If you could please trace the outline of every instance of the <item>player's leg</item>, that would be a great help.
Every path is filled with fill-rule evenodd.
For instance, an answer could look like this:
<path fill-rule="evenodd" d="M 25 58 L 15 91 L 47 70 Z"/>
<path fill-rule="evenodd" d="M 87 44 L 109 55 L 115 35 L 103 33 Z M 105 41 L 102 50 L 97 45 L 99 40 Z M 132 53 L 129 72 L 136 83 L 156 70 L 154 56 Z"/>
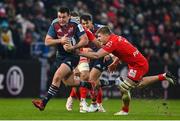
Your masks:
<path fill-rule="evenodd" d="M 102 95 L 98 95 L 100 96 L 97 95 L 101 93 L 101 94 L 103 93 L 99 91 L 102 91 L 98 85 L 99 85 L 99 78 L 102 72 L 101 71 L 101 70 L 94 67 L 93 67 L 90 72 L 90 75 L 89 80 L 95 83 L 96 89 L 97 90 L 92 90 L 90 91 L 91 95 L 92 102 L 89 108 L 89 112 L 93 112 L 98 111 L 98 106 L 96 101 L 97 101 L 98 98 L 98 102 L 100 103 L 101 106 L 102 104 Z"/>
<path fill-rule="evenodd" d="M 65 104 L 67 111 L 72 111 L 73 109 L 73 102 L 76 97 L 76 89 L 77 88 L 73 87 L 71 89 L 70 96 L 67 98 L 66 105 Z"/>
<path fill-rule="evenodd" d="M 122 93 L 122 104 L 123 104 L 121 109 L 120 112 L 115 113 L 114 115 L 128 115 L 130 102 L 131 100 L 130 90 L 133 88 L 135 88 L 139 83 L 143 76 L 147 73 L 148 69 L 148 63 L 146 66 L 142 68 L 143 67 L 139 67 L 135 66 L 135 67 L 128 66 L 129 68 L 127 76 L 127 78 L 124 78 L 120 77 L 117 79 L 119 82 L 119 86 L 120 90 Z"/>
<path fill-rule="evenodd" d="M 159 81 L 165 81 L 166 80 L 172 84 L 175 84 L 176 80 L 176 78 L 169 72 L 167 72 L 165 73 L 153 76 L 149 76 L 143 77 L 141 82 L 139 83 L 137 87 L 140 88 L 142 88 L 152 84 Z"/>
<path fill-rule="evenodd" d="M 89 79 L 89 72 L 90 70 L 89 65 L 87 61 L 83 61 L 85 62 L 81 62 L 78 66 L 78 69 L 80 73 L 80 79 L 83 81 L 88 81 Z M 83 113 L 87 112 L 88 110 L 86 99 L 87 93 L 88 93 L 88 89 L 85 87 L 81 87 L 79 88 L 80 96 L 80 112 Z"/>
<path fill-rule="evenodd" d="M 72 87 L 71 90 L 69 97 L 67 98 L 66 105 L 65 105 L 67 110 L 70 111 L 72 111 L 73 105 L 73 100 L 77 98 L 80 99 L 80 94 L 78 93 L 79 87 Z M 80 80 L 80 76 L 79 78 L 80 74 L 80 73 L 78 69 L 76 68 L 73 70 L 74 74 L 74 79 L 76 80 Z"/>
<path fill-rule="evenodd" d="M 52 97 L 56 95 L 59 89 L 61 82 L 62 79 L 71 72 L 71 70 L 68 65 L 67 65 L 63 63 L 62 63 L 58 69 L 56 71 L 53 78 L 51 86 L 49 88 L 47 96 L 46 96 L 41 100 L 33 100 L 32 102 L 35 106 L 36 107 L 40 109 L 38 110 L 44 110 L 45 107 L 48 102 Z"/>
<path fill-rule="evenodd" d="M 62 60 L 62 62 L 58 69 L 56 71 L 53 78 L 52 83 L 48 91 L 47 97 L 46 95 L 42 100 L 33 100 L 32 103 L 33 103 L 35 107 L 39 108 L 39 110 L 44 110 L 45 107 L 49 100 L 54 96 L 55 96 L 59 89 L 61 82 L 64 78 L 67 79 L 70 77 L 70 79 L 72 78 L 72 80 L 69 81 L 69 80 L 65 81 L 65 85 L 66 83 L 69 84 L 71 86 L 84 86 L 90 88 L 91 88 L 91 84 L 89 83 L 81 82 L 80 80 L 76 80 L 76 82 L 73 77 L 75 76 L 72 73 L 73 68 L 77 66 L 79 59 L 65 58 L 67 59 Z"/>
<path fill-rule="evenodd" d="M 113 115 L 128 115 L 130 102 L 131 100 L 131 95 L 130 91 L 131 89 L 136 87 L 137 83 L 136 83 L 130 79 L 128 78 L 124 78 L 124 79 L 121 77 L 117 79 L 119 82 L 119 88 L 121 92 L 122 96 L 122 106 L 119 112 L 118 112 Z"/>

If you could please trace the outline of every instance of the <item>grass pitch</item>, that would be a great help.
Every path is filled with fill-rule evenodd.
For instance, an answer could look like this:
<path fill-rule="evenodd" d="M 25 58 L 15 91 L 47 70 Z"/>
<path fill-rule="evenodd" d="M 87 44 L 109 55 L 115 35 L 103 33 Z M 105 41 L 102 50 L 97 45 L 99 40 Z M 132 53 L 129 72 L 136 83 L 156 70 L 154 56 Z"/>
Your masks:
<path fill-rule="evenodd" d="M 66 99 L 52 99 L 48 104 L 45 110 L 41 112 L 34 107 L 31 102 L 31 99 L 8 99 L 0 98 L 0 119 L 17 119 L 19 120 L 23 119 L 30 120 L 34 120 L 38 119 L 42 120 L 46 119 L 47 120 L 169 120 L 180 119 L 180 100 L 166 100 L 168 101 L 160 100 L 151 100 L 147 99 L 145 100 L 137 99 L 133 99 L 131 103 L 130 110 L 130 112 L 128 116 L 114 116 L 113 114 L 118 111 L 119 111 L 121 104 L 121 100 L 115 99 L 104 100 L 104 106 L 107 111 L 106 113 L 94 112 L 96 113 L 79 113 L 79 101 L 75 101 L 74 104 L 73 111 L 71 112 L 66 111 L 65 107 Z M 87 101 L 90 102 L 90 100 Z"/>

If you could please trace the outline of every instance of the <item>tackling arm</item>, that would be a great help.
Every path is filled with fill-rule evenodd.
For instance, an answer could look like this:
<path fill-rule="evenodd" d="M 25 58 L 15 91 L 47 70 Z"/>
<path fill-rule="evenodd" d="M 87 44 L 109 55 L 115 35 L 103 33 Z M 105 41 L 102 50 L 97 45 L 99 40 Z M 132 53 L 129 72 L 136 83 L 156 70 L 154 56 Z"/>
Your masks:
<path fill-rule="evenodd" d="M 97 59 L 105 56 L 109 54 L 108 52 L 103 49 L 98 50 L 100 51 L 94 52 L 83 52 L 78 55 L 86 57 L 93 59 Z"/>
<path fill-rule="evenodd" d="M 80 38 L 80 40 L 76 45 L 72 46 L 72 50 L 76 49 L 81 48 L 87 45 L 88 43 L 89 42 L 86 34 L 83 34 Z"/>

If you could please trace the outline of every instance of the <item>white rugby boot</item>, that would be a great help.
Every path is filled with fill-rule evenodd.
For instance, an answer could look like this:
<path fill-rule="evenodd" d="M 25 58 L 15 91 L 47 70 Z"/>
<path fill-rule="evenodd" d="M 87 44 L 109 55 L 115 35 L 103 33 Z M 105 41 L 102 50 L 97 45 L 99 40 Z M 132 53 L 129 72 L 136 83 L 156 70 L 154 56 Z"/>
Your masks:
<path fill-rule="evenodd" d="M 71 96 L 67 98 L 66 107 L 67 111 L 72 111 L 73 105 L 73 98 Z"/>
<path fill-rule="evenodd" d="M 98 108 L 98 112 L 106 112 L 106 111 L 103 106 L 102 103 L 99 103 L 97 104 Z"/>
<path fill-rule="evenodd" d="M 122 110 L 119 112 L 113 114 L 116 115 L 128 115 L 128 112 L 126 112 Z"/>
<path fill-rule="evenodd" d="M 88 112 L 88 108 L 89 109 L 87 105 L 87 102 L 85 101 L 81 101 L 80 104 L 80 113 L 84 113 Z"/>

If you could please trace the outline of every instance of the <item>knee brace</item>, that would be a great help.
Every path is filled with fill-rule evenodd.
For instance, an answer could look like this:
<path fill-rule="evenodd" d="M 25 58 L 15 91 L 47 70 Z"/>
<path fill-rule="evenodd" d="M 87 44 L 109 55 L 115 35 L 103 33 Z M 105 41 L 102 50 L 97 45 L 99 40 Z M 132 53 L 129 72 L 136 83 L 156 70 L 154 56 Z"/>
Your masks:
<path fill-rule="evenodd" d="M 126 80 L 125 80 L 121 77 L 117 79 L 119 79 L 119 86 L 120 90 L 124 93 L 128 93 L 132 88 L 135 88 L 135 86 L 131 84 Z"/>

